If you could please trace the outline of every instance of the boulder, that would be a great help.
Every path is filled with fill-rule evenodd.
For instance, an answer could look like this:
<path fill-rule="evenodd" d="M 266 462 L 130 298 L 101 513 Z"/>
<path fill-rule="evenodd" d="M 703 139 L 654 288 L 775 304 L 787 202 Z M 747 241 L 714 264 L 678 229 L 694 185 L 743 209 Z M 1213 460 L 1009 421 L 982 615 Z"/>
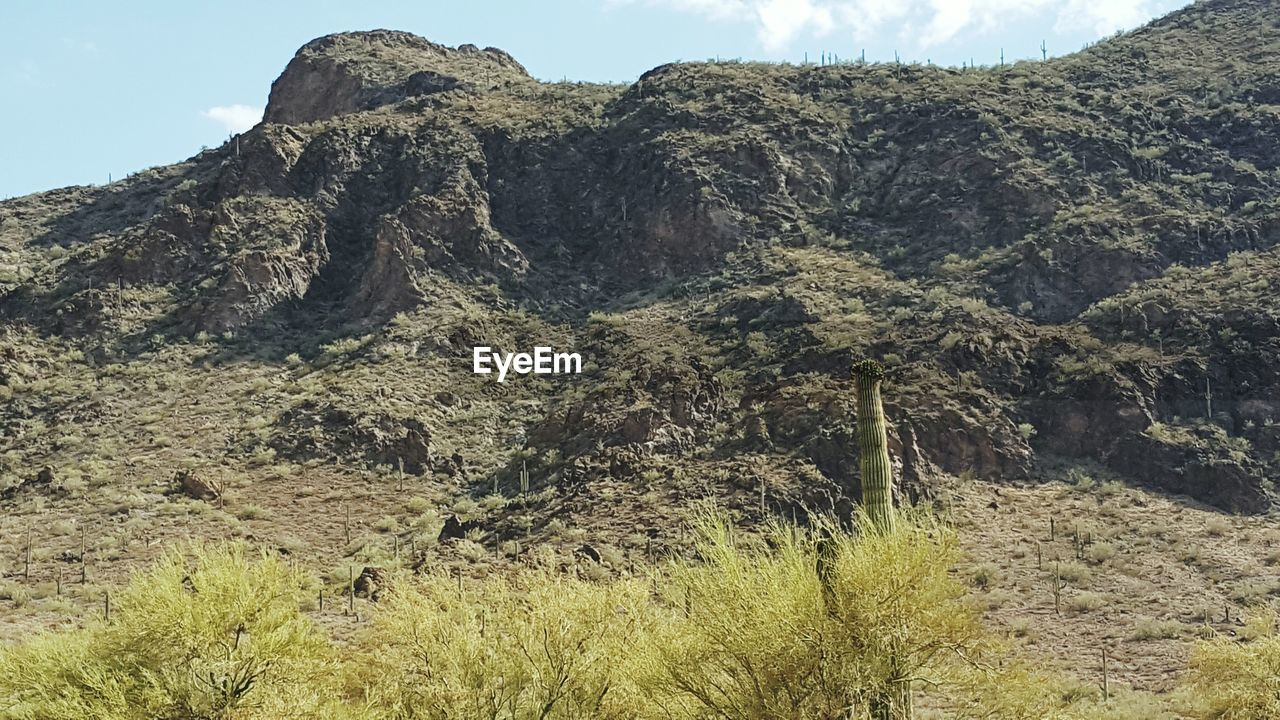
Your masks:
<path fill-rule="evenodd" d="M 580 557 L 587 559 L 595 563 L 599 564 L 602 559 L 598 550 L 588 543 L 583 543 L 575 552 L 575 554 Z"/>
<path fill-rule="evenodd" d="M 7 500 L 15 498 L 20 491 L 30 489 L 37 487 L 47 488 L 54 481 L 54 473 L 51 467 L 45 466 L 38 472 L 34 478 L 24 481 L 20 479 L 18 483 L 6 488 L 0 489 L 0 500 Z"/>
<path fill-rule="evenodd" d="M 387 585 L 387 579 L 385 571 L 381 568 L 366 566 L 362 570 L 358 577 L 354 580 L 353 589 L 357 597 L 364 597 L 377 601 Z"/>
<path fill-rule="evenodd" d="M 465 538 L 466 534 L 470 531 L 478 527 L 477 521 L 462 521 L 456 514 L 451 514 L 447 516 L 437 539 L 441 542 L 452 539 L 456 540 Z"/>
<path fill-rule="evenodd" d="M 217 500 L 220 496 L 220 490 L 216 484 L 192 471 L 186 470 L 181 470 L 174 475 L 175 491 L 195 500 Z"/>

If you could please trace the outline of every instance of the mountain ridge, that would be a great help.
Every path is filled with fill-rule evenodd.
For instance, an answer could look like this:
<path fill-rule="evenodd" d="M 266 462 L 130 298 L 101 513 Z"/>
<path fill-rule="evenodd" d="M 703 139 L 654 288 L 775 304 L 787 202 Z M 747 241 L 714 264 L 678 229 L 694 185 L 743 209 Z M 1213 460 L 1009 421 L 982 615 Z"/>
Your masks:
<path fill-rule="evenodd" d="M 168 180 L 163 209 L 146 209 L 69 259 L 60 286 L 43 296 L 32 283 L 7 291 L 3 309 L 12 318 L 32 309 L 66 333 L 69 316 L 89 338 L 102 323 L 108 286 L 172 286 L 174 303 L 153 327 L 218 334 L 251 325 L 286 304 L 334 307 L 349 321 L 385 318 L 429 301 L 421 285 L 441 275 L 451 282 L 497 282 L 516 303 L 546 304 L 525 287 L 530 275 L 586 274 L 595 294 L 629 290 L 636 278 L 694 277 L 722 266 L 728 256 L 777 246 L 842 247 L 875 254 L 872 264 L 940 291 L 948 291 L 1049 328 L 1161 275 L 1177 263 L 1219 262 L 1230 252 L 1262 252 L 1254 262 L 1268 264 L 1280 229 L 1271 200 L 1274 165 L 1235 159 L 1206 138 L 1175 160 L 1135 137 L 1124 112 L 1108 131 L 1098 113 L 1073 100 L 1055 107 L 1063 127 L 992 117 L 991 98 L 1006 108 L 1040 96 L 1026 88 L 1058 88 L 1084 56 L 1150 55 L 1125 48 L 1152 33 L 1196 28 L 1196 16 L 1217 12 L 1235 22 L 1261 5 L 1241 1 L 1191 7 L 1136 33 L 1049 63 L 967 72 L 922 66 L 681 64 L 658 67 L 630 86 L 538 85 L 502 51 L 446 48 L 409 34 L 386 31 L 330 35 L 305 44 L 274 86 L 265 124 L 192 161 L 180 181 Z M 1150 393 L 1172 392 L 1179 412 L 1190 406 L 1189 388 L 1158 389 L 1190 371 L 1166 359 L 1140 369 Z M 1147 402 L 1130 398 L 1104 413 L 1136 413 L 1136 422 L 1117 420 L 1129 435 L 1158 420 Z M 312 87 L 337 87 L 330 108 L 290 107 L 287 95 L 322 97 Z M 477 68 L 511 73 L 516 84 L 475 85 Z M 1077 413 L 1047 419 L 1055 434 L 1084 424 Z M 959 83 L 965 92 L 920 95 L 940 82 Z M 1179 110 L 1161 116 L 1178 134 L 1188 127 Z M 418 73 L 429 73 L 436 84 L 406 91 Z M 956 315 L 949 339 L 978 321 Z M 1266 508 L 1265 495 L 1255 493 L 1239 507 Z M 1023 345 L 1036 331 L 1024 323 L 1022 335 L 1004 339 Z M 285 117 L 308 120 L 306 128 L 272 121 Z M 1025 443 L 1008 441 L 1008 452 L 1025 455 Z M 74 238 L 54 228 L 46 238 Z M 1052 442 L 1062 452 L 1081 443 Z M 1086 441 L 1087 453 L 1109 454 Z"/>

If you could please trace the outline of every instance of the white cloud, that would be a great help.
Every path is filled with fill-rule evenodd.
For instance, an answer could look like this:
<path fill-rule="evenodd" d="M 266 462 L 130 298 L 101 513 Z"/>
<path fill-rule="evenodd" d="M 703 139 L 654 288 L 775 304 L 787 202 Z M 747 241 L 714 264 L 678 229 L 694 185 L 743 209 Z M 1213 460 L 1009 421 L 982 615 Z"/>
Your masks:
<path fill-rule="evenodd" d="M 1116 0 L 930 0 L 928 7 L 930 17 L 924 33 L 919 40 L 922 48 L 932 47 L 949 41 L 964 31 L 987 32 L 999 29 L 1005 21 L 1016 20 L 1037 14 L 1048 14 L 1058 7 L 1059 24 L 1062 14 L 1068 12 L 1068 6 L 1074 4 L 1104 6 Z M 1139 4 L 1148 0 L 1133 0 Z"/>
<path fill-rule="evenodd" d="M 234 104 L 227 106 L 218 106 L 212 107 L 202 112 L 203 116 L 224 126 L 229 132 L 238 133 L 250 129 L 260 121 L 263 115 L 263 108 L 253 107 L 240 104 Z"/>
<path fill-rule="evenodd" d="M 965 32 L 989 32 L 1036 15 L 1053 18 L 1057 32 L 1087 30 L 1104 37 L 1118 29 L 1133 28 L 1188 0 L 603 0 L 610 5 L 640 4 L 664 7 L 718 21 L 754 23 L 759 42 L 766 51 L 778 52 L 789 48 L 800 36 L 820 37 L 840 32 L 857 40 L 892 32 L 923 49 L 945 43 Z"/>
<path fill-rule="evenodd" d="M 1106 2 L 1099 2 L 1095 0 L 1070 0 L 1057 17 L 1057 30 L 1090 30 L 1100 36 L 1108 35 L 1118 30 L 1136 27 L 1152 17 L 1148 3 L 1144 0 L 1110 0 Z"/>
<path fill-rule="evenodd" d="M 900 21 L 907 17 L 911 10 L 910 3 L 899 0 L 864 0 L 860 2 L 834 3 L 833 12 L 839 26 L 847 29 L 854 37 L 866 37 L 879 31 L 887 23 Z"/>
<path fill-rule="evenodd" d="M 818 36 L 827 35 L 834 27 L 832 11 L 830 7 L 816 5 L 810 0 L 765 0 L 756 4 L 755 11 L 758 22 L 757 37 L 766 50 L 775 51 L 785 49 L 798 34 L 808 29 Z"/>

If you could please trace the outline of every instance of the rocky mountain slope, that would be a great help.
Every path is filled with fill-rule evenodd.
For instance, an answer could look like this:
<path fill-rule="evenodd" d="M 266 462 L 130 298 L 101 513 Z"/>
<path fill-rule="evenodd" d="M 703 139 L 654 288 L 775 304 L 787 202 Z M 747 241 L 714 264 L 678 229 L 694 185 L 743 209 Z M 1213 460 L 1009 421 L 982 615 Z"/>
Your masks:
<path fill-rule="evenodd" d="M 101 563 L 145 558 L 156 539 L 191 534 L 263 537 L 320 559 L 385 554 L 391 542 L 359 539 L 371 528 L 451 561 L 474 547 L 605 546 L 647 555 L 680 544 L 677 517 L 692 500 L 709 497 L 736 510 L 745 526 L 777 513 L 846 507 L 857 491 L 850 362 L 868 355 L 888 363 L 887 409 L 906 499 L 933 497 L 956 476 L 1011 485 L 1089 472 L 1251 515 L 1271 508 L 1280 452 L 1280 18 L 1266 0 L 1207 1 L 1065 58 L 973 70 L 897 64 L 778 65 L 730 62 L 665 64 L 626 86 L 538 82 L 502 50 L 439 46 L 404 32 L 334 34 L 305 45 L 273 86 L 264 122 L 214 150 L 104 186 L 68 188 L 0 202 L 0 494 L 7 537 L 50 513 L 87 531 Z M 494 379 L 471 374 L 472 346 L 526 351 L 536 344 L 582 353 L 583 375 Z M 177 471 L 206 479 L 221 504 L 170 496 Z M 41 520 L 42 548 L 70 542 Z M 447 517 L 472 538 L 440 537 Z M 410 515 L 392 515 L 412 495 Z"/>

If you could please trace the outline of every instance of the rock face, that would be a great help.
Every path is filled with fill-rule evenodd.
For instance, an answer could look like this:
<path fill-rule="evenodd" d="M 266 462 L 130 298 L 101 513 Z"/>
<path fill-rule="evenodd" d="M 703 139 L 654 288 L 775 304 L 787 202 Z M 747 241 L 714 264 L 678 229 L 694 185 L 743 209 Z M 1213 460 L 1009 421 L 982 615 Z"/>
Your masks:
<path fill-rule="evenodd" d="M 245 199 L 224 203 L 204 242 L 222 242 L 224 238 L 234 238 L 239 242 L 249 241 L 249 246 L 232 256 L 214 288 L 189 310 L 189 322 L 197 329 L 217 333 L 242 327 L 266 315 L 282 303 L 303 298 L 329 257 L 325 236 L 326 230 L 322 216 L 309 206 L 285 201 L 265 201 Z"/>
<path fill-rule="evenodd" d="M 272 87 L 264 119 L 271 123 L 297 124 L 321 121 L 345 114 L 372 109 L 409 98 L 456 90 L 466 90 L 528 80 L 526 70 L 506 53 L 495 48 L 479 49 L 471 45 L 451 48 L 433 43 L 410 33 L 382 30 L 368 32 L 344 33 L 320 37 L 301 48 Z"/>
<path fill-rule="evenodd" d="M 443 542 L 450 540 L 460 540 L 466 537 L 468 532 L 479 527 L 479 524 L 473 521 L 462 521 L 456 514 L 450 514 L 444 520 L 441 531 L 439 532 L 437 540 Z"/>
<path fill-rule="evenodd" d="M 419 305 L 424 297 L 417 280 L 427 268 L 454 269 L 466 268 L 493 277 L 520 279 L 528 270 L 528 260 L 521 251 L 492 227 L 486 194 L 468 171 L 460 168 L 436 193 L 415 196 L 395 212 L 380 219 L 375 235 L 373 256 L 362 276 L 355 294 L 354 307 L 358 314 L 382 317 Z"/>
<path fill-rule="evenodd" d="M 412 417 L 396 417 L 387 413 L 357 414 L 327 402 L 308 401 L 284 413 L 277 422 L 278 432 L 273 436 L 272 445 L 281 454 L 289 457 L 331 459 L 373 467 L 382 466 L 420 475 L 432 470 L 438 462 L 431 453 L 431 431 L 420 419 Z"/>

